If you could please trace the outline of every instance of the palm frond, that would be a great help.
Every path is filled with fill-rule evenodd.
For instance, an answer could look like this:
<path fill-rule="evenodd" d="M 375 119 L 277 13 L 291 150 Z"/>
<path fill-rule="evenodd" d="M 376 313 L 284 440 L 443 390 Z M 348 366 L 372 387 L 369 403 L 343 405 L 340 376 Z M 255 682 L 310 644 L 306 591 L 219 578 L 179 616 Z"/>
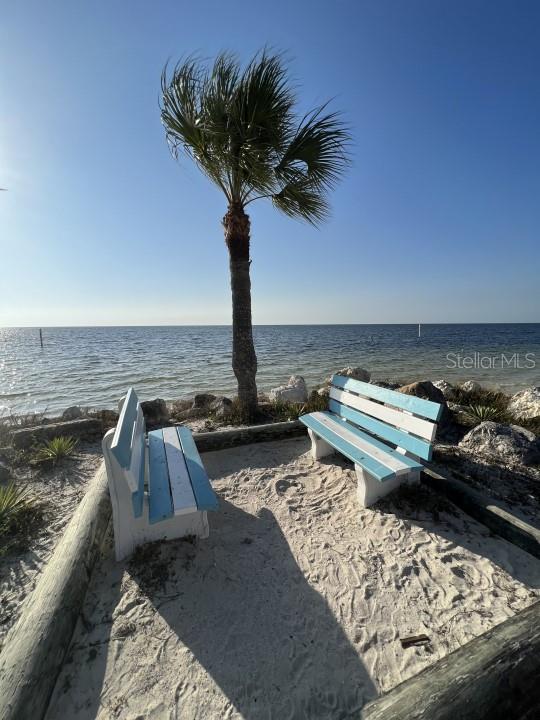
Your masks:
<path fill-rule="evenodd" d="M 243 70 L 234 54 L 220 53 L 211 67 L 192 55 L 176 65 L 170 77 L 165 67 L 161 81 L 162 91 L 161 116 L 170 148 L 176 159 L 184 154 L 191 158 L 208 177 L 223 190 L 228 200 L 246 204 L 260 197 L 269 197 L 277 208 L 289 215 L 302 218 L 317 225 L 328 213 L 328 194 L 342 174 L 348 163 L 349 132 L 338 113 L 326 111 L 326 105 L 317 108 L 299 120 L 295 114 L 296 97 L 283 56 L 263 50 L 254 57 Z"/>

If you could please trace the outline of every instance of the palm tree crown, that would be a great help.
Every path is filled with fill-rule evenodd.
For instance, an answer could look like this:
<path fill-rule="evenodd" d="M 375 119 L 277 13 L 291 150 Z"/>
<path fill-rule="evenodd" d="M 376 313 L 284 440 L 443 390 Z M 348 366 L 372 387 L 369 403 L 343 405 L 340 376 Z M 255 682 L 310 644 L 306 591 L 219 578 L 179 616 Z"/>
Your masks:
<path fill-rule="evenodd" d="M 170 148 L 176 158 L 184 151 L 225 194 L 229 203 L 243 207 L 259 197 L 270 198 L 275 207 L 290 216 L 298 216 L 316 225 L 325 218 L 329 209 L 327 195 L 340 177 L 348 163 L 349 132 L 336 112 L 326 112 L 326 105 L 319 106 L 301 118 L 295 114 L 296 96 L 287 76 L 287 69 L 281 55 L 271 55 L 263 50 L 243 70 L 235 56 L 225 53 L 219 54 L 211 68 L 191 57 L 178 64 L 169 78 L 166 67 L 162 75 L 162 94 L 161 115 Z"/>

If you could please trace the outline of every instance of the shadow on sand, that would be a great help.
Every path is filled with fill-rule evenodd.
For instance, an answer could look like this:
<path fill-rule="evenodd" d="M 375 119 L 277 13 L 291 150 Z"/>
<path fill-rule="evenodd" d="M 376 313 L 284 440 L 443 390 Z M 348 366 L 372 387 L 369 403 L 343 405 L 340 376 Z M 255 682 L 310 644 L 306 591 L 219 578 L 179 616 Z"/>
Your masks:
<path fill-rule="evenodd" d="M 362 662 L 322 596 L 309 585 L 291 553 L 289 546 L 273 514 L 265 509 L 256 517 L 224 501 L 220 502 L 220 512 L 213 517 L 211 538 L 195 548 L 184 542 L 168 543 L 168 551 L 181 579 L 182 597 L 163 601 L 148 588 L 143 567 L 140 574 L 132 567 L 132 576 L 181 642 L 185 644 L 218 685 L 243 718 L 342 718 L 358 712 L 367 701 L 376 695 L 376 690 Z"/>

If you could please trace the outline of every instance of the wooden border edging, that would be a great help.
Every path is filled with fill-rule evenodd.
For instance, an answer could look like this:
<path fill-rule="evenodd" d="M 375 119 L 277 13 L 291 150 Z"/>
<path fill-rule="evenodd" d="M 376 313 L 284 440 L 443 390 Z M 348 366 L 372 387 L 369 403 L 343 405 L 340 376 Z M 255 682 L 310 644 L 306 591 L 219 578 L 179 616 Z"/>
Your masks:
<path fill-rule="evenodd" d="M 193 437 L 200 453 L 225 449 L 247 444 L 291 438 L 308 433 L 305 426 L 297 420 L 283 422 L 208 432 L 193 433 Z"/>
<path fill-rule="evenodd" d="M 540 559 L 540 531 L 524 521 L 516 517 L 503 508 L 492 499 L 471 488 L 465 483 L 454 478 L 446 478 L 426 467 L 422 473 L 422 482 L 435 491 L 442 494 L 467 513 L 504 539 L 519 547 L 534 556 Z"/>
<path fill-rule="evenodd" d="M 472 720 L 513 720 L 539 717 L 534 713 L 540 709 L 540 601 L 496 627 L 472 640 L 426 669 L 365 706 L 360 717 L 364 720 Z"/>
<path fill-rule="evenodd" d="M 56 547 L 33 592 L 26 601 L 20 618 L 8 634 L 0 659 L 0 720 L 40 720 L 46 712 L 49 700 L 62 665 L 83 603 L 93 568 L 107 531 L 111 510 L 105 467 L 102 463 Z"/>

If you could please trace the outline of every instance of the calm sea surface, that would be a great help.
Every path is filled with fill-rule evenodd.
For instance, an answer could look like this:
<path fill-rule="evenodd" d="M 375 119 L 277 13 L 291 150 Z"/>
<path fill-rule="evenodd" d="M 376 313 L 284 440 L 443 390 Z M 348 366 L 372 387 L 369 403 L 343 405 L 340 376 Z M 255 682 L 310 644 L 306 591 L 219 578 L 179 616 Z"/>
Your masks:
<path fill-rule="evenodd" d="M 112 407 L 128 386 L 133 385 L 142 399 L 162 398 L 172 399 L 205 391 L 229 394 L 235 393 L 235 380 L 231 368 L 231 332 L 229 327 L 149 327 L 44 328 L 44 346 L 41 350 L 37 329 L 0 328 L 0 413 L 47 410 L 50 414 L 74 404 L 95 407 Z M 333 371 L 347 365 L 360 366 L 371 371 L 373 379 L 392 379 L 406 381 L 443 378 L 452 381 L 470 379 L 511 392 L 533 385 L 540 385 L 540 324 L 494 324 L 454 325 L 422 325 L 420 339 L 417 325 L 257 326 L 254 331 L 259 367 L 257 378 L 259 389 L 263 391 L 285 382 L 291 374 L 301 374 L 311 387 Z"/>

